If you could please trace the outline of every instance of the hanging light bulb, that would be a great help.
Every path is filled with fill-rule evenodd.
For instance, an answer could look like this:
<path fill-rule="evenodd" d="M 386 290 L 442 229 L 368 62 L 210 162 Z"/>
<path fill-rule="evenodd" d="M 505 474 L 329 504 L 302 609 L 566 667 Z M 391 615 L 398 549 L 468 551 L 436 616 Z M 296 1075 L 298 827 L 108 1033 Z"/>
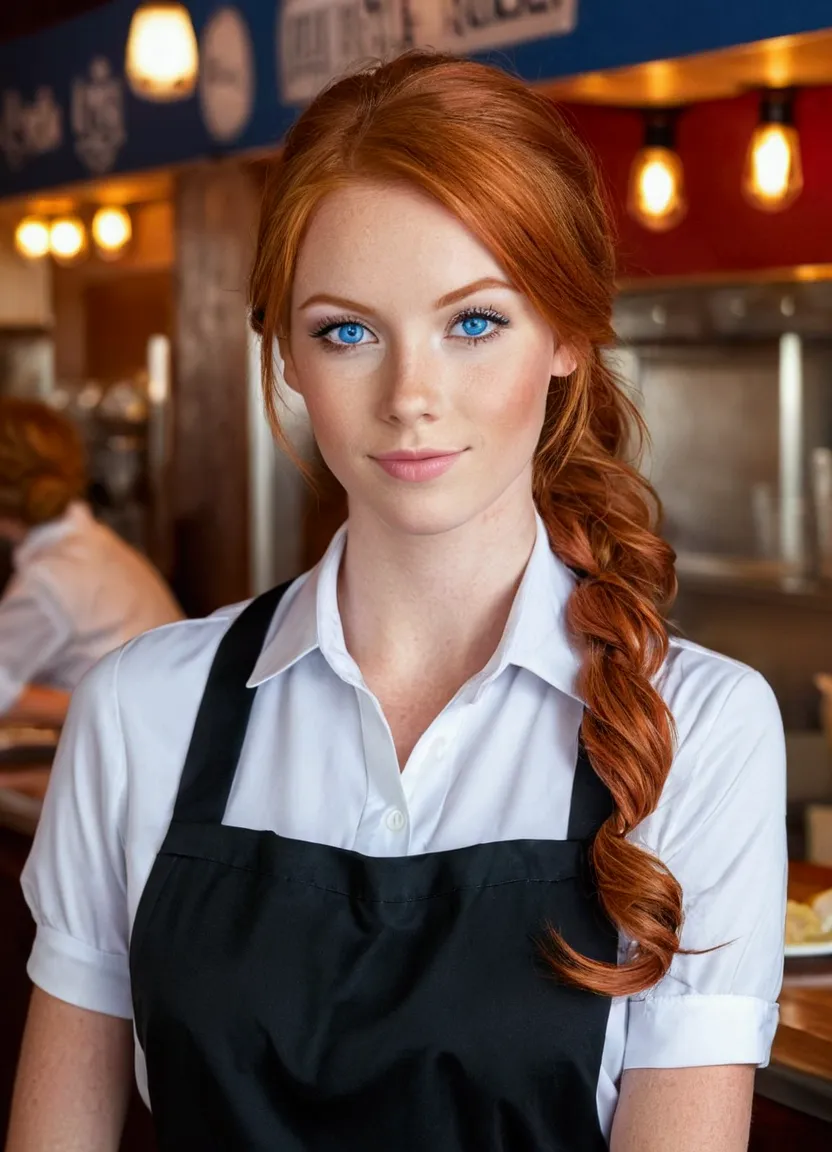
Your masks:
<path fill-rule="evenodd" d="M 72 216 L 57 218 L 52 222 L 49 231 L 49 248 L 54 259 L 61 264 L 72 264 L 85 254 L 87 246 L 87 236 L 83 223 L 79 218 Z"/>
<path fill-rule="evenodd" d="M 195 89 L 198 76 L 198 48 L 191 18 L 184 4 L 162 0 L 143 0 L 133 14 L 128 36 L 125 63 L 125 70 L 130 87 L 136 95 L 148 100 L 166 102 L 184 99 L 192 95 Z"/>
<path fill-rule="evenodd" d="M 786 90 L 766 92 L 761 98 L 759 120 L 751 139 L 746 160 L 743 183 L 743 189 L 746 196 L 755 207 L 771 212 L 781 211 L 791 205 L 799 195 L 803 186 L 802 165 L 799 138 L 794 124 L 792 92 Z"/>
<path fill-rule="evenodd" d="M 644 228 L 659 232 L 674 228 L 685 215 L 687 208 L 684 186 L 684 174 L 680 155 L 675 151 L 674 124 L 672 113 L 657 112 L 648 114 L 645 129 L 644 144 L 635 156 L 630 170 L 628 194 L 628 211 Z"/>
<path fill-rule="evenodd" d="M 27 259 L 38 259 L 47 255 L 50 248 L 49 227 L 45 220 L 35 216 L 30 216 L 21 220 L 15 231 L 15 246 L 18 252 Z"/>
<path fill-rule="evenodd" d="M 132 237 L 132 225 L 129 213 L 121 207 L 104 207 L 97 210 L 92 221 L 91 230 L 98 254 L 105 259 L 113 259 L 118 257 Z"/>

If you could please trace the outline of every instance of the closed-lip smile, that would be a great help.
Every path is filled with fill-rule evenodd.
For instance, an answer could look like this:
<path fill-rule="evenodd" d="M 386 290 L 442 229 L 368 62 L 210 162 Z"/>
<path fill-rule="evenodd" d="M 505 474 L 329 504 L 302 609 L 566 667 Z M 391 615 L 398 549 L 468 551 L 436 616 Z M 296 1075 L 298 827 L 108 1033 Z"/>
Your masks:
<path fill-rule="evenodd" d="M 420 449 L 402 449 L 375 455 L 371 457 L 388 475 L 395 479 L 413 483 L 435 479 L 451 469 L 465 450 L 449 450 L 429 448 Z"/>
<path fill-rule="evenodd" d="M 403 449 L 390 452 L 377 454 L 374 458 L 379 461 L 406 461 L 430 459 L 460 454 L 460 450 L 448 450 L 425 448 L 423 449 Z"/>

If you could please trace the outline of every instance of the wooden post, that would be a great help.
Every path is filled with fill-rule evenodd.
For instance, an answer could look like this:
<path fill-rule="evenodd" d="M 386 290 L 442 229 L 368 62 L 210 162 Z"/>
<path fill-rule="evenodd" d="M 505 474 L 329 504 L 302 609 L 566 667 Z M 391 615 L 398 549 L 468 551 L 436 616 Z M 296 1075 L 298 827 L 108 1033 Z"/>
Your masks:
<path fill-rule="evenodd" d="M 169 514 L 173 525 L 175 562 L 173 584 L 187 613 L 199 616 L 250 596 L 247 357 L 245 287 L 253 256 L 260 191 L 255 171 L 238 161 L 205 163 L 183 171 L 177 178 L 175 198 L 176 222 L 176 266 L 174 344 L 174 452 L 171 474 Z"/>

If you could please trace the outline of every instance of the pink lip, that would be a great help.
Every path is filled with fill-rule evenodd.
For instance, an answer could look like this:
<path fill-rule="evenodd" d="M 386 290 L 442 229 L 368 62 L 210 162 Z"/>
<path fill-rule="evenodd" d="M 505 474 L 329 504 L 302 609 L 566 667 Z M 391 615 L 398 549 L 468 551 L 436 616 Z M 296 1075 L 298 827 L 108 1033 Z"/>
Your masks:
<path fill-rule="evenodd" d="M 447 472 L 456 462 L 462 454 L 462 451 L 450 452 L 443 452 L 439 450 L 426 449 L 417 451 L 398 451 L 372 457 L 389 475 L 396 479 L 412 482 L 419 482 L 435 478 Z"/>

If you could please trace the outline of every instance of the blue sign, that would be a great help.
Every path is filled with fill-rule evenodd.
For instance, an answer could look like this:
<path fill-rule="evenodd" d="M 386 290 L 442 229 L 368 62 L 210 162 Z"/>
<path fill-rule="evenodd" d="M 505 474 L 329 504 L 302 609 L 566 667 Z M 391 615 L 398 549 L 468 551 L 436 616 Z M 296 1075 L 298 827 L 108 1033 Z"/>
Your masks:
<path fill-rule="evenodd" d="M 200 81 L 195 95 L 178 103 L 156 104 L 134 97 L 124 77 L 125 46 L 136 0 L 115 1 L 40 33 L 0 45 L 0 197 L 58 186 L 113 172 L 131 171 L 276 145 L 304 103 L 327 81 L 361 59 L 389 55 L 406 47 L 427 46 L 505 64 L 531 82 L 701 52 L 788 34 L 818 30 L 832 24 L 831 0 L 748 0 L 726 4 L 723 0 L 285 0 L 239 0 L 233 5 L 217 0 L 190 0 L 189 6 L 200 47 Z"/>

